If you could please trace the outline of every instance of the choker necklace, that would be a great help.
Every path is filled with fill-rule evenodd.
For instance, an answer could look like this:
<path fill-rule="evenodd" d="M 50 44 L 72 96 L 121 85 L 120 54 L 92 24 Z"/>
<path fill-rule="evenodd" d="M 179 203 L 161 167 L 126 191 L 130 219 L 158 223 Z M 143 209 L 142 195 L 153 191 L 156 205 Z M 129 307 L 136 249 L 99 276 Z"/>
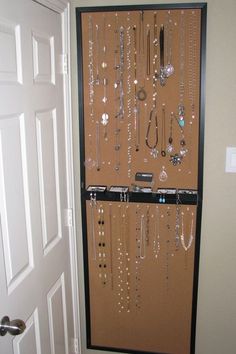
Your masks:
<path fill-rule="evenodd" d="M 185 242 L 184 225 L 184 212 L 182 212 L 181 215 L 181 219 L 182 231 L 180 237 L 181 242 L 182 246 L 186 252 L 187 251 L 190 249 L 190 248 L 192 244 L 194 238 L 193 233 L 193 224 L 194 214 L 192 211 L 191 216 L 191 224 L 189 238 L 187 246 Z"/>

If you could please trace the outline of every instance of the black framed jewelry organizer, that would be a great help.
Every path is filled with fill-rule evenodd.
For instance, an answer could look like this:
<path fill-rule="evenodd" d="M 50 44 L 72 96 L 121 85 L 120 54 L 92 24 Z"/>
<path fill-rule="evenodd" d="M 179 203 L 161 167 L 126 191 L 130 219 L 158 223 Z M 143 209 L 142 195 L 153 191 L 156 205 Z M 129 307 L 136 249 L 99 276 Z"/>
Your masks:
<path fill-rule="evenodd" d="M 194 354 L 202 200 L 204 105 L 205 50 L 206 40 L 206 3 L 77 8 L 78 69 L 81 167 L 81 189 L 85 282 L 87 345 L 89 349 L 95 349 L 136 353 L 141 352 L 179 354 Z"/>

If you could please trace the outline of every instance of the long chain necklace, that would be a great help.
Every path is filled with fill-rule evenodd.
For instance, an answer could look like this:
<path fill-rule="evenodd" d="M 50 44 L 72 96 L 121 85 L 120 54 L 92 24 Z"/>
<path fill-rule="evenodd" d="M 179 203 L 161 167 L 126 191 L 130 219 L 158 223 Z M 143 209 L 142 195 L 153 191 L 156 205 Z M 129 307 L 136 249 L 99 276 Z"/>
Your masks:
<path fill-rule="evenodd" d="M 140 148 L 140 112 L 138 104 L 137 93 L 137 86 L 138 82 L 137 75 L 137 29 L 135 24 L 133 27 L 133 33 L 134 53 L 134 66 L 133 64 L 134 70 L 134 117 L 134 122 L 135 142 L 135 151 L 137 151 L 138 152 Z"/>
<path fill-rule="evenodd" d="M 195 98 L 196 100 L 195 94 L 197 77 L 196 76 L 197 51 L 197 41 L 196 43 L 197 37 L 196 39 L 197 33 L 197 20 L 195 11 L 192 11 L 189 23 L 189 76 L 189 97 L 191 108 L 191 119 L 195 119 Z"/>
<path fill-rule="evenodd" d="M 99 277 L 103 286 L 107 285 L 107 274 L 106 270 L 107 266 L 106 261 L 106 248 L 105 235 L 105 231 L 104 210 L 102 205 L 100 205 L 98 209 L 98 250 L 99 272 Z"/>
<path fill-rule="evenodd" d="M 93 123 L 94 117 L 94 47 L 93 28 L 93 20 L 92 16 L 89 16 L 88 25 L 89 40 L 88 41 L 89 45 L 88 54 L 88 63 L 89 61 L 88 68 L 88 73 L 89 77 L 88 81 L 89 87 L 89 101 L 90 113 L 90 117 Z"/>
<path fill-rule="evenodd" d="M 145 142 L 146 146 L 152 151 L 150 153 L 152 157 L 157 158 L 159 151 L 157 150 L 158 138 L 158 124 L 157 113 L 156 108 L 153 108 L 151 111 L 149 116 L 148 125 L 145 138 Z M 150 136 L 151 126 L 154 122 L 154 133 L 155 135 L 154 142 L 151 146 L 150 140 Z"/>
<path fill-rule="evenodd" d="M 159 208 L 160 207 L 156 206 L 155 213 L 155 228 L 154 232 L 153 249 L 154 257 L 157 259 L 160 252 L 160 221 Z"/>
<path fill-rule="evenodd" d="M 190 248 L 192 244 L 194 237 L 193 232 L 194 214 L 192 211 L 191 216 L 191 224 L 189 237 L 187 245 L 185 241 L 184 223 L 184 212 L 182 212 L 181 215 L 181 224 L 182 228 L 180 238 L 182 246 L 186 252 L 187 251 L 190 249 Z"/>
<path fill-rule="evenodd" d="M 107 111 L 107 99 L 108 101 L 107 94 L 108 79 L 107 76 L 107 66 L 108 66 L 106 58 L 107 51 L 106 38 L 106 17 L 107 16 L 103 15 L 103 35 L 102 52 L 103 56 L 101 66 L 104 75 L 101 81 L 103 85 L 103 95 L 102 99 L 103 105 L 103 111 L 101 119 L 101 123 L 104 127 L 104 138 L 107 142 L 108 139 L 107 134 L 107 127 L 109 120 L 109 115 Z"/>
<path fill-rule="evenodd" d="M 179 47 L 179 74 L 180 72 L 179 79 L 179 95 L 178 116 L 178 122 L 181 128 L 183 128 L 185 124 L 185 109 L 184 102 L 185 82 L 185 77 L 184 79 L 185 73 L 185 15 L 184 10 L 181 11 L 180 20 L 180 26 Z"/>
<path fill-rule="evenodd" d="M 165 104 L 163 104 L 162 107 L 162 128 L 161 145 L 161 156 L 164 157 L 166 156 L 166 143 L 165 141 L 166 137 L 165 120 Z"/>

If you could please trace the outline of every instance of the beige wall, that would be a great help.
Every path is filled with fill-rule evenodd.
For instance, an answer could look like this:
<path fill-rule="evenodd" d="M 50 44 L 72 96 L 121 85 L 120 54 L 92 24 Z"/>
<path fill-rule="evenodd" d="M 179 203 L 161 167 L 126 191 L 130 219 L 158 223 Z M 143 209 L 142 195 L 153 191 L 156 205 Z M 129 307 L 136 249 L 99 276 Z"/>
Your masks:
<path fill-rule="evenodd" d="M 208 0 L 207 46 L 206 93 L 205 138 L 204 167 L 204 194 L 200 267 L 198 311 L 196 346 L 196 354 L 236 354 L 236 277 L 235 273 L 236 267 L 236 174 L 225 174 L 225 154 L 226 146 L 236 146 L 236 10 L 236 0 Z M 71 0 L 72 42 L 72 89 L 73 99 L 75 162 L 78 207 L 77 211 L 80 282 L 82 327 L 82 336 L 83 354 L 86 353 L 85 344 L 85 328 L 83 294 L 83 274 L 81 228 L 79 202 L 79 192 L 78 115 L 77 86 L 76 41 L 75 12 L 75 7 L 84 6 L 112 5 L 147 4 L 153 2 L 141 0 L 131 1 L 102 0 L 98 1 L 86 0 Z M 168 1 L 172 3 L 185 1 Z M 166 1 L 156 1 L 161 3 Z"/>

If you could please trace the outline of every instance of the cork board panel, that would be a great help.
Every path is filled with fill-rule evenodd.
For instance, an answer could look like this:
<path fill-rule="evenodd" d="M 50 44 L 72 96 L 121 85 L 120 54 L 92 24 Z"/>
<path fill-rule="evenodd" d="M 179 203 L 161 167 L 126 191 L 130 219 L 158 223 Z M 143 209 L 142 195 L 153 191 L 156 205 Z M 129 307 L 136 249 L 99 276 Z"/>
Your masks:
<path fill-rule="evenodd" d="M 104 185 L 123 185 L 130 186 L 134 183 L 142 185 L 135 181 L 135 172 L 152 172 L 154 176 L 151 186 L 155 189 L 168 187 L 197 189 L 198 169 L 199 114 L 201 9 L 172 9 L 155 11 L 151 10 L 138 11 L 102 12 L 82 13 L 83 92 L 85 157 L 85 181 L 86 186 L 93 184 Z M 160 33 L 162 24 L 164 28 L 164 65 L 171 64 L 174 68 L 174 73 L 166 79 L 165 85 L 161 86 L 159 78 L 154 82 L 155 70 L 160 73 Z M 181 143 L 184 139 L 186 153 L 179 164 L 175 165 L 169 160 L 176 154 L 180 155 Z M 180 121 L 178 117 L 178 107 L 181 101 L 184 106 L 184 126 L 180 127 Z M 167 153 L 168 142 L 172 130 L 173 152 Z M 157 125 L 154 113 L 150 123 L 149 121 L 154 102 L 156 103 Z M 143 89 L 147 96 L 145 100 L 140 100 L 136 97 L 143 97 Z M 159 152 L 157 158 L 153 157 L 156 148 Z M 150 148 L 146 145 L 147 134 Z M 165 151 L 166 156 L 161 156 L 161 151 Z M 159 141 L 154 149 L 155 143 L 157 137 Z M 119 115 L 123 109 L 123 116 Z M 118 67 L 122 64 L 122 70 Z"/>
<path fill-rule="evenodd" d="M 195 237 L 196 206 L 161 205 L 111 202 L 97 202 L 96 205 L 87 200 L 88 252 L 88 269 L 90 300 L 91 345 L 119 349 L 178 354 L 189 354 L 190 350 L 192 298 Z"/>

